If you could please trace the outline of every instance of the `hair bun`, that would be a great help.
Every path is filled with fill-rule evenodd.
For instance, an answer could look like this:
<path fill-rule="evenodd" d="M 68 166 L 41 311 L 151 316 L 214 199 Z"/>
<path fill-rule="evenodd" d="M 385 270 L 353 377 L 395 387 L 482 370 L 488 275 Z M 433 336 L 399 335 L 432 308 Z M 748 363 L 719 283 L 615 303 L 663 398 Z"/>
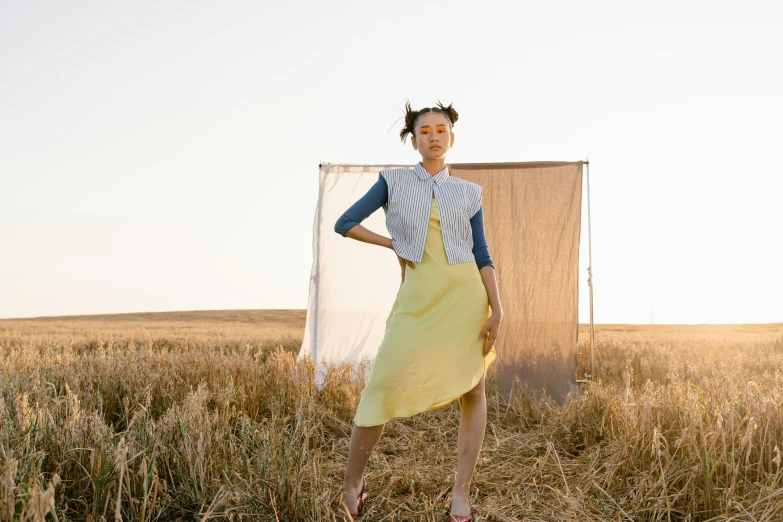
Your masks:
<path fill-rule="evenodd" d="M 453 103 L 451 103 L 447 106 L 445 106 L 438 100 L 438 105 L 443 112 L 448 116 L 452 124 L 452 125 L 456 123 L 458 119 L 459 115 L 457 111 L 453 107 Z"/>

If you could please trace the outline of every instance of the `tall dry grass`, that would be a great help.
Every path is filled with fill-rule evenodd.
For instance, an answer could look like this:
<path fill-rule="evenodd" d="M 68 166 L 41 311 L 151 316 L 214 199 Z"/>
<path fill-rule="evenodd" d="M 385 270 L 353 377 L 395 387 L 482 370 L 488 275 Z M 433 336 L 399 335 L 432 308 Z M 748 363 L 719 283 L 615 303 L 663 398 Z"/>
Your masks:
<path fill-rule="evenodd" d="M 331 368 L 322 390 L 313 386 L 314 365 L 294 360 L 300 341 L 291 333 L 292 325 L 207 321 L 202 318 L 182 319 L 164 327 L 153 317 L 134 321 L 98 320 L 0 321 L 0 521 L 21 520 L 340 520 L 338 500 L 351 426 L 363 379 L 345 366 Z M 783 448 L 783 335 L 779 329 L 746 335 L 690 336 L 658 329 L 657 334 L 609 330 L 598 335 L 599 380 L 560 409 L 540 405 L 521 387 L 507 403 L 496 391 L 491 377 L 488 383 L 488 427 L 472 487 L 474 510 L 484 520 L 783 520 L 783 484 L 780 453 Z M 441 409 L 390 422 L 367 467 L 371 498 L 365 520 L 444 520 L 456 463 L 455 447 L 460 410 L 458 401 Z"/>

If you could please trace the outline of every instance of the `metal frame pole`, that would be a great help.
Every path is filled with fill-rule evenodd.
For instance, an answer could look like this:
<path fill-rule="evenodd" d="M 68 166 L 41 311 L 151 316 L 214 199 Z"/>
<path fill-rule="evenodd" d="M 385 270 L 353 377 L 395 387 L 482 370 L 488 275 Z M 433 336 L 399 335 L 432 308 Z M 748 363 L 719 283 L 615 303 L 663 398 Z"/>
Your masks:
<path fill-rule="evenodd" d="M 595 377 L 595 347 L 594 324 L 593 288 L 592 261 L 591 226 L 590 195 L 590 178 L 589 157 L 586 163 L 587 171 L 587 188 L 588 210 L 588 246 L 589 256 L 587 272 L 588 271 L 589 298 L 590 310 L 590 340 L 591 362 L 591 371 L 590 380 L 593 381 Z"/>
<path fill-rule="evenodd" d="M 313 320 L 311 322 L 311 346 L 315 349 L 310 351 L 316 356 L 312 358 L 318 361 L 320 357 L 318 350 L 318 336 L 319 330 L 318 315 L 318 311 L 320 304 L 320 258 L 321 240 L 320 236 L 321 220 L 324 190 L 324 164 L 321 160 L 318 165 L 319 169 L 319 188 L 317 206 L 315 219 L 316 223 L 316 235 L 314 256 L 316 268 L 315 273 L 313 276 L 314 280 L 315 294 L 314 301 L 315 303 Z M 327 174 L 330 166 L 326 166 Z"/>

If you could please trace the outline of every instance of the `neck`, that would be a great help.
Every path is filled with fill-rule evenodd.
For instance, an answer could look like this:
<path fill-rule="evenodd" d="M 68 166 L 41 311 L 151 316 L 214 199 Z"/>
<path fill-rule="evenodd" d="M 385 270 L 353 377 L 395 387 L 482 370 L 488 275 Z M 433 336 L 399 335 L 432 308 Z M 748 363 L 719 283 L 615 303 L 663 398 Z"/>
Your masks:
<path fill-rule="evenodd" d="M 425 170 L 431 175 L 437 174 L 439 172 L 445 167 L 445 158 L 441 158 L 437 159 L 432 159 L 422 160 L 421 163 Z"/>

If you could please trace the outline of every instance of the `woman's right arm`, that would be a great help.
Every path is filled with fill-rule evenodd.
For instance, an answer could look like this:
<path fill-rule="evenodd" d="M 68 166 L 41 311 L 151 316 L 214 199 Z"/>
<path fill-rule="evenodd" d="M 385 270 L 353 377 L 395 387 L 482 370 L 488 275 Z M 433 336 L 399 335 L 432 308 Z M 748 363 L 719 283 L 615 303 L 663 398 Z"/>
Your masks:
<path fill-rule="evenodd" d="M 359 224 L 388 201 L 388 186 L 384 178 L 379 176 L 378 181 L 369 189 L 367 193 L 349 208 L 336 222 L 334 230 L 344 236 L 360 241 L 388 248 L 394 251 L 392 239 L 383 236 L 371 231 Z M 406 267 L 415 268 L 414 263 L 397 255 L 395 251 L 401 270 L 401 277 L 404 282 Z"/>
<path fill-rule="evenodd" d="M 337 221 L 334 228 L 335 232 L 347 237 L 360 241 L 381 246 L 392 249 L 392 240 L 369 230 L 360 224 L 366 218 L 388 202 L 388 187 L 384 177 L 379 177 L 378 181 L 370 188 L 366 194 L 344 212 Z"/>

